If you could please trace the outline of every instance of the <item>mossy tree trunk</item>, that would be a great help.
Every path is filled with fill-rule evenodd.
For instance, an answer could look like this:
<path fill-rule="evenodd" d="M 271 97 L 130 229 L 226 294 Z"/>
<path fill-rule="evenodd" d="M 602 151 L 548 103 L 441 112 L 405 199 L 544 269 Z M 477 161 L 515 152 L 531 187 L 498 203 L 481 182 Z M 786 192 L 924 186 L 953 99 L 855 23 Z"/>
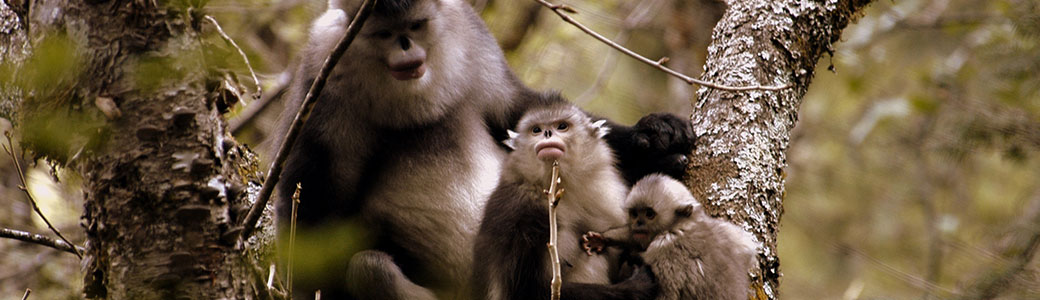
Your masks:
<path fill-rule="evenodd" d="M 41 0 L 34 2 L 30 13 L 19 15 L 28 26 L 32 47 L 24 61 L 8 60 L 4 66 L 13 76 L 3 77 L 5 99 L 15 113 L 5 116 L 14 120 L 24 145 L 35 153 L 82 175 L 85 204 L 82 222 L 88 238 L 84 255 L 85 297 L 112 299 L 248 299 L 276 297 L 281 294 L 266 288 L 271 232 L 262 232 L 246 243 L 238 242 L 241 220 L 258 181 L 256 159 L 227 133 L 223 114 L 236 102 L 243 88 L 230 73 L 233 63 L 241 61 L 213 32 L 213 26 L 204 19 L 203 1 L 96 0 L 92 1 Z"/>

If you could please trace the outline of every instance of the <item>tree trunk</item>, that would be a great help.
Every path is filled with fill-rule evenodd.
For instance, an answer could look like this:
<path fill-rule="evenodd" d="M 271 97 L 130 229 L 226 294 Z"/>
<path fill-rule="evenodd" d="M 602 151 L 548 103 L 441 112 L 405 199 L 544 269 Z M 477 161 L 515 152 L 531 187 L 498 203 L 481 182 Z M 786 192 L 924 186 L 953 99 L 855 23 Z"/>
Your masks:
<path fill-rule="evenodd" d="M 4 78 L 32 94 L 18 103 L 19 133 L 33 151 L 78 172 L 83 177 L 85 208 L 82 222 L 87 234 L 84 295 L 88 298 L 134 299 L 243 299 L 270 298 L 282 294 L 265 288 L 272 234 L 264 231 L 245 244 L 237 243 L 241 220 L 257 182 L 255 157 L 231 138 L 222 115 L 237 100 L 239 88 L 233 77 L 220 69 L 227 61 L 241 58 L 221 52 L 216 43 L 208 43 L 200 30 L 208 25 L 199 5 L 205 1 L 69 1 L 43 0 L 34 2 L 29 22 L 42 41 L 18 71 L 24 79 Z M 41 77 L 55 59 L 73 61 L 61 67 L 56 79 Z M 76 133 L 75 138 L 52 141 L 46 137 L 64 130 Z M 64 40 L 69 47 L 47 46 Z"/>
<path fill-rule="evenodd" d="M 760 293 L 774 300 L 780 274 L 776 248 L 776 241 L 784 191 L 784 170 L 790 132 L 797 120 L 798 108 L 812 78 L 817 62 L 824 53 L 830 53 L 841 32 L 870 0 L 832 1 L 815 1 L 727 0 L 728 8 L 714 30 L 705 69 L 700 79 L 733 86 L 790 84 L 790 88 L 774 92 L 766 91 L 733 92 L 701 88 L 691 117 L 698 139 L 691 160 L 687 184 L 713 216 L 724 216 L 752 232 L 763 245 L 760 261 L 761 273 L 756 274 Z"/>

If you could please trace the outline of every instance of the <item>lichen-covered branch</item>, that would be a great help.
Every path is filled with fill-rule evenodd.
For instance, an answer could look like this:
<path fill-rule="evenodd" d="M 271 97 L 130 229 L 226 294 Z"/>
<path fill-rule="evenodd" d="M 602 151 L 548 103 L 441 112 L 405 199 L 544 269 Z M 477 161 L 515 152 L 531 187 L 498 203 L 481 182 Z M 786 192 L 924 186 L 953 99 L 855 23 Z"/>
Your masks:
<path fill-rule="evenodd" d="M 45 246 L 78 255 L 77 254 L 86 250 L 82 247 L 73 245 L 61 240 L 57 240 L 37 234 L 4 228 L 0 228 L 0 237 L 13 239 Z"/>
<path fill-rule="evenodd" d="M 691 118 L 697 138 L 688 173 L 687 184 L 712 215 L 726 217 L 753 233 L 763 245 L 760 257 L 760 273 L 756 276 L 765 294 L 774 300 L 780 274 L 776 248 L 777 231 L 783 210 L 784 172 L 790 133 L 798 118 L 798 108 L 812 78 L 817 63 L 823 54 L 831 52 L 832 44 L 839 40 L 841 32 L 870 0 L 835 1 L 813 1 L 727 0 L 728 8 L 714 30 L 702 80 L 733 86 L 774 85 L 792 85 L 789 89 L 770 91 L 761 90 L 737 92 L 718 89 L 700 88 Z"/>

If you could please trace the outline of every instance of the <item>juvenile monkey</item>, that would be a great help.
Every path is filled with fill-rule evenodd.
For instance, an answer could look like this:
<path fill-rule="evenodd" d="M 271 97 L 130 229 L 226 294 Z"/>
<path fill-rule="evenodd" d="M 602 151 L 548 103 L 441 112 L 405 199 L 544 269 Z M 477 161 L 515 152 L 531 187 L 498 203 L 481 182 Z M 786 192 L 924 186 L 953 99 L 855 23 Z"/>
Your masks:
<path fill-rule="evenodd" d="M 506 143 L 515 149 L 506 159 L 499 184 L 489 199 L 474 247 L 474 299 L 548 299 L 551 274 L 551 264 L 546 245 L 549 238 L 548 206 L 545 191 L 550 181 L 553 161 L 558 161 L 560 175 L 565 192 L 557 207 L 558 236 L 557 245 L 561 267 L 562 280 L 561 299 L 649 299 L 656 288 L 646 271 L 618 284 L 609 285 L 610 264 L 606 256 L 589 256 L 584 254 L 580 244 L 580 234 L 590 230 L 605 230 L 612 224 L 622 223 L 624 219 L 621 202 L 627 188 L 614 167 L 613 153 L 603 138 L 608 130 L 603 121 L 595 122 L 571 104 L 560 103 L 551 106 L 532 109 L 522 117 L 516 131 Z"/>
<path fill-rule="evenodd" d="M 609 230 L 601 234 L 590 232 L 583 236 L 583 246 L 588 253 L 603 251 L 606 246 L 614 246 L 646 250 L 641 255 L 646 264 L 650 266 L 660 285 L 660 294 L 657 299 L 667 300 L 686 299 L 748 299 L 749 281 L 749 272 L 756 261 L 757 246 L 750 233 L 729 222 L 708 216 L 700 205 L 683 184 L 669 177 L 654 173 L 637 182 L 626 199 L 625 206 L 629 216 L 627 226 Z"/>

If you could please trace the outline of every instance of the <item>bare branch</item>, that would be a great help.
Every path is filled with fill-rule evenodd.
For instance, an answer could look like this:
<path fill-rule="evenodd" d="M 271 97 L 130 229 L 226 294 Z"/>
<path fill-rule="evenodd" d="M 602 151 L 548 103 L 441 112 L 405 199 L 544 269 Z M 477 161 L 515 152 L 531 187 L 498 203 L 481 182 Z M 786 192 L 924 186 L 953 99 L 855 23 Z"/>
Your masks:
<path fill-rule="evenodd" d="M 544 0 L 535 0 L 551 10 L 562 18 L 566 22 L 572 24 L 582 31 L 613 48 L 644 63 L 661 70 L 668 74 L 678 78 L 691 85 L 695 84 L 720 90 L 735 91 L 766 90 L 773 91 L 785 89 L 792 86 L 790 83 L 782 86 L 761 86 L 757 85 L 740 87 L 729 86 L 696 79 L 664 66 L 668 60 L 667 56 L 655 61 L 647 58 L 616 43 L 578 22 L 565 13 L 577 13 L 574 9 L 568 6 L 560 4 L 552 4 Z"/>
<path fill-rule="evenodd" d="M 41 211 L 35 199 L 29 191 L 24 172 L 14 152 L 13 141 L 9 132 L 4 132 L 7 139 L 7 145 L 4 145 L 4 149 L 10 157 L 16 170 L 20 184 L 19 189 L 23 191 L 37 215 L 42 219 L 51 231 L 53 232 L 65 243 L 69 245 L 74 245 L 61 234 L 59 230 L 54 227 Z M 70 247 L 73 254 L 82 259 L 82 256 L 76 247 Z"/>
<path fill-rule="evenodd" d="M 252 233 L 280 177 L 283 165 L 305 122 L 308 118 L 319 95 L 325 84 L 330 73 L 359 32 L 377 0 L 365 0 L 348 27 L 344 36 L 326 59 L 319 73 L 312 84 L 283 141 L 264 182 L 256 201 L 251 208 L 244 222 L 244 227 L 241 234 L 243 240 L 247 239 Z"/>
<path fill-rule="evenodd" d="M 13 239 L 45 246 L 74 254 L 80 252 L 87 251 L 83 247 L 75 246 L 64 241 L 54 239 L 41 235 L 27 232 L 4 228 L 0 228 L 0 237 Z"/>
<path fill-rule="evenodd" d="M 222 38 L 235 48 L 243 59 L 252 77 L 256 86 L 256 90 L 254 96 L 257 97 L 262 94 L 262 89 L 260 83 L 252 66 L 248 58 L 242 49 L 238 46 L 236 42 L 227 35 L 219 24 L 216 19 L 206 14 L 205 18 L 211 22 L 215 27 Z"/>
<path fill-rule="evenodd" d="M 298 208 L 300 201 L 300 194 L 302 187 L 300 183 L 296 183 L 296 187 L 291 199 L 292 201 L 290 223 L 290 231 L 288 255 L 288 259 L 286 271 L 286 285 L 288 288 L 288 293 L 290 300 L 292 297 L 293 276 L 294 254 L 293 256 L 296 239 L 296 231 Z"/>
<path fill-rule="evenodd" d="M 31 293 L 31 289 L 26 289 L 26 290 L 22 298 L 22 300 L 27 300 L 28 298 Z"/>
<path fill-rule="evenodd" d="M 554 161 L 552 167 L 552 174 L 550 180 L 550 185 L 549 189 L 544 191 L 547 195 L 548 203 L 550 239 L 547 245 L 552 265 L 551 294 L 551 300 L 559 300 L 561 292 L 562 282 L 561 268 L 558 251 L 556 247 L 557 241 L 557 226 L 556 209 L 559 201 L 564 191 L 564 188 L 556 189 L 561 182 L 559 175 L 559 161 Z"/>

